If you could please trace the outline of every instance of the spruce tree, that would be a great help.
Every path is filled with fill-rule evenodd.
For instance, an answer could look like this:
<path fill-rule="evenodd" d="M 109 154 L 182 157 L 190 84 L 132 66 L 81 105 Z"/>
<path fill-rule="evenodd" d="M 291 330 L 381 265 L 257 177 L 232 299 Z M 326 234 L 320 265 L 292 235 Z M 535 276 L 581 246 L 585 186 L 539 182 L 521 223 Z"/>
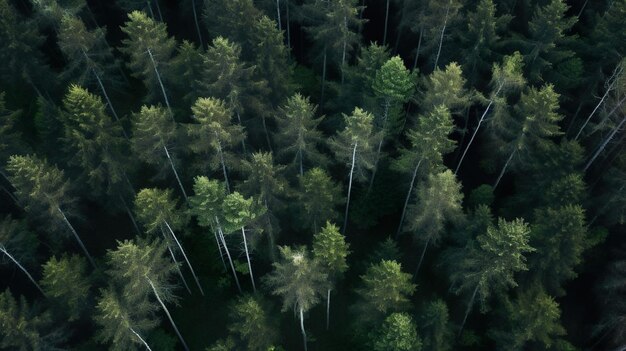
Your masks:
<path fill-rule="evenodd" d="M 452 349 L 453 340 L 454 338 L 449 321 L 449 312 L 446 303 L 440 299 L 435 299 L 425 306 L 420 319 L 421 320 L 419 329 L 423 339 L 424 350 L 441 351 L 448 351 Z"/>
<path fill-rule="evenodd" d="M 86 275 L 86 262 L 84 258 L 74 255 L 69 256 L 65 255 L 58 259 L 53 256 L 43 265 L 43 276 L 41 283 L 46 294 L 46 296 L 54 301 L 58 308 L 58 314 L 67 316 L 69 321 L 78 320 L 88 306 L 89 300 L 89 292 L 91 285 Z"/>
<path fill-rule="evenodd" d="M 302 208 L 301 218 L 306 226 L 310 226 L 314 233 L 317 233 L 320 226 L 327 221 L 335 220 L 339 217 L 336 210 L 337 206 L 344 202 L 344 198 L 341 194 L 342 190 L 340 185 L 334 182 L 327 172 L 320 168 L 313 168 L 305 173 L 303 176 L 299 177 L 299 190 L 297 194 L 298 203 Z"/>
<path fill-rule="evenodd" d="M 269 314 L 267 303 L 259 296 L 252 295 L 246 295 L 237 299 L 230 308 L 229 315 L 230 322 L 228 328 L 235 341 L 236 345 L 247 350 L 256 351 L 265 351 L 272 350 L 272 346 L 278 339 L 277 327 Z"/>
<path fill-rule="evenodd" d="M 28 230 L 25 222 L 14 219 L 9 215 L 0 221 L 0 253 L 6 257 L 22 271 L 39 291 L 44 295 L 46 294 L 23 264 L 32 264 L 35 259 L 35 252 L 37 248 L 38 241 L 34 234 Z"/>
<path fill-rule="evenodd" d="M 416 331 L 417 327 L 409 314 L 405 313 L 391 313 L 384 321 L 380 329 L 376 333 L 372 341 L 373 351 L 420 351 L 422 348 L 422 343 Z"/>

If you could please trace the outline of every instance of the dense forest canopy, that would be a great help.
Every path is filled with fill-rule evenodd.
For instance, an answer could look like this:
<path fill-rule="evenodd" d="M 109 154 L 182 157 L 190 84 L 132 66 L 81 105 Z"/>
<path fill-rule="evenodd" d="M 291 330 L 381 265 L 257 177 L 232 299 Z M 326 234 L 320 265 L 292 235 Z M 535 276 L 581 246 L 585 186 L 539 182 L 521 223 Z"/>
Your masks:
<path fill-rule="evenodd" d="M 204 350 L 208 351 L 351 350 L 400 351 L 492 350 L 626 350 L 626 196 L 626 0 L 115 0 L 0 0 L 0 350 Z"/>

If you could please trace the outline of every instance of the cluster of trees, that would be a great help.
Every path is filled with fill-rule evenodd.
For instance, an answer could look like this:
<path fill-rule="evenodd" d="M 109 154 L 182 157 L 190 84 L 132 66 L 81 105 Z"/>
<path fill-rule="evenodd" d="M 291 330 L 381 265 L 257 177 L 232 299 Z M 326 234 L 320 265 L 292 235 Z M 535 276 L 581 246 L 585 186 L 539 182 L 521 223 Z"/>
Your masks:
<path fill-rule="evenodd" d="M 502 0 L 405 0 L 401 1 L 293 0 L 116 1 L 91 8 L 85 0 L 0 0 L 0 278 L 0 350 L 336 350 L 414 351 L 425 350 L 536 350 L 621 349 L 626 343 L 623 230 L 626 222 L 626 104 L 626 1 Z M 602 313 L 591 316 L 580 309 L 591 304 Z"/>

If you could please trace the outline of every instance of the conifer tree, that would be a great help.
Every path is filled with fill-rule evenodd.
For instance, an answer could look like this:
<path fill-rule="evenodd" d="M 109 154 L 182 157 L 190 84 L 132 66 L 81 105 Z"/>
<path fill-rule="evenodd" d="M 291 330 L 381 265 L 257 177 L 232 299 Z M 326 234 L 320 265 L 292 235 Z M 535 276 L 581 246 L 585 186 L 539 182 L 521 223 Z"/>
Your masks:
<path fill-rule="evenodd" d="M 34 9 L 37 13 L 37 16 L 40 17 L 40 23 L 45 23 L 57 28 L 65 15 L 74 16 L 78 15 L 84 8 L 87 8 L 87 2 L 84 0 L 33 0 Z"/>
<path fill-rule="evenodd" d="M 38 159 L 35 155 L 19 156 L 15 155 L 10 157 L 7 167 L 9 174 L 9 179 L 16 189 L 16 194 L 20 202 L 24 205 L 24 209 L 48 228 L 54 231 L 60 231 L 64 228 L 68 228 L 95 269 L 95 263 L 75 230 L 67 218 L 66 212 L 71 212 L 76 201 L 72 196 L 68 194 L 70 184 L 66 179 L 63 171 L 45 161 Z"/>
<path fill-rule="evenodd" d="M 206 27 L 209 33 L 214 37 L 221 37 L 226 38 L 230 41 L 243 46 L 244 50 L 244 59 L 249 60 L 253 57 L 254 51 L 252 37 L 260 33 L 254 33 L 251 29 L 255 27 L 255 23 L 261 19 L 262 14 L 255 6 L 253 0 L 204 0 L 204 12 L 203 16 Z"/>
<path fill-rule="evenodd" d="M 352 109 L 356 106 L 361 106 L 368 110 L 373 111 L 381 106 L 377 102 L 373 88 L 373 83 L 376 76 L 376 72 L 391 58 L 387 46 L 381 46 L 372 41 L 368 46 L 361 46 L 359 54 L 356 59 L 356 64 L 352 66 L 347 66 L 345 70 L 346 82 L 348 86 L 338 91 L 337 105 L 343 109 Z"/>
<path fill-rule="evenodd" d="M 324 271 L 319 262 L 310 258 L 306 248 L 302 247 L 293 249 L 286 246 L 280 247 L 281 261 L 273 263 L 274 270 L 265 277 L 265 282 L 272 291 L 272 295 L 277 295 L 283 297 L 282 312 L 293 310 L 298 312 L 305 351 L 307 350 L 307 339 L 304 324 L 304 314 L 319 302 L 326 290 L 327 282 L 327 275 Z"/>
<path fill-rule="evenodd" d="M 319 146 L 323 144 L 323 134 L 317 129 L 324 116 L 315 118 L 317 106 L 311 103 L 308 97 L 304 97 L 297 92 L 292 97 L 288 98 L 284 105 L 279 108 L 277 118 L 279 132 L 276 136 L 276 142 L 280 147 L 279 155 L 289 160 L 298 167 L 300 176 L 304 176 L 304 164 L 315 166 L 325 165 L 326 161 L 326 156 L 319 151 Z"/>
<path fill-rule="evenodd" d="M 43 290 L 29 272 L 23 265 L 34 261 L 38 242 L 34 234 L 28 230 L 25 222 L 13 219 L 10 215 L 0 220 L 0 252 L 5 256 L 22 271 L 41 293 L 45 295 Z"/>
<path fill-rule="evenodd" d="M 423 339 L 424 350 L 441 351 L 448 351 L 452 349 L 453 334 L 449 324 L 449 313 L 445 302 L 440 299 L 436 299 L 436 300 L 429 302 L 425 307 L 421 317 L 421 321 L 419 329 Z"/>
<path fill-rule="evenodd" d="M 417 197 L 417 202 L 410 210 L 410 219 L 407 225 L 407 229 L 413 233 L 415 238 L 423 243 L 424 247 L 421 254 L 416 271 L 418 272 L 429 244 L 438 245 L 445 228 L 445 224 L 459 222 L 463 217 L 462 207 L 461 205 L 463 197 L 461 190 L 461 184 L 457 181 L 455 176 L 449 169 L 441 173 L 429 175 L 428 180 L 416 189 Z"/>
<path fill-rule="evenodd" d="M 454 114 L 458 114 L 462 110 L 468 107 L 471 103 L 472 94 L 468 92 L 465 86 L 466 82 L 461 67 L 457 62 L 452 62 L 443 69 L 437 68 L 429 75 L 424 78 L 418 97 L 418 105 L 422 111 L 422 114 L 427 114 L 442 105 L 448 109 Z"/>
<path fill-rule="evenodd" d="M 163 22 L 162 14 L 160 9 L 159 2 L 161 0 L 119 0 L 119 6 L 126 12 L 139 11 L 148 12 L 152 20 Z"/>
<path fill-rule="evenodd" d="M 174 88 L 173 96 L 176 101 L 181 101 L 185 109 L 192 106 L 199 97 L 202 83 L 198 78 L 202 73 L 204 68 L 203 64 L 205 59 L 205 53 L 201 46 L 199 47 L 187 40 L 183 40 L 177 47 L 177 53 L 173 58 L 171 62 L 171 69 L 167 70 L 168 77 L 166 80 L 170 81 Z"/>
<path fill-rule="evenodd" d="M 253 295 L 246 295 L 237 299 L 230 309 L 229 317 L 230 321 L 228 328 L 236 341 L 237 346 L 246 350 L 257 351 L 265 351 L 272 350 L 272 346 L 278 339 L 278 333 L 275 325 L 268 314 L 266 303 L 259 296 Z"/>
<path fill-rule="evenodd" d="M 69 256 L 65 255 L 58 259 L 53 256 L 43 265 L 43 276 L 41 283 L 46 292 L 46 296 L 54 301 L 62 312 L 71 321 L 79 319 L 83 311 L 87 308 L 89 296 L 90 284 L 86 276 L 86 263 L 84 258 L 74 255 Z"/>
<path fill-rule="evenodd" d="M 377 332 L 372 344 L 374 351 L 419 351 L 423 348 L 421 340 L 417 334 L 416 328 L 417 328 L 410 315 L 406 313 L 391 313 L 384 321 L 379 331 Z"/>
<path fill-rule="evenodd" d="M 318 233 L 316 233 L 313 239 L 313 253 L 314 257 L 327 272 L 330 282 L 327 293 L 327 304 L 326 329 L 329 330 L 330 306 L 330 295 L 335 281 L 341 278 L 348 268 L 346 259 L 349 254 L 349 244 L 345 242 L 344 236 L 339 232 L 339 228 L 330 222 L 326 222 L 326 226 Z"/>
<path fill-rule="evenodd" d="M 242 126 L 232 123 L 231 119 L 233 114 L 224 101 L 213 98 L 199 98 L 192 107 L 192 111 L 194 118 L 200 124 L 191 124 L 187 126 L 187 132 L 190 137 L 189 146 L 193 152 L 201 155 L 203 164 L 208 163 L 209 170 L 214 171 L 221 168 L 224 178 L 227 190 L 231 190 L 227 168 L 233 168 L 237 163 L 237 158 L 231 150 L 240 144 L 246 138 Z M 205 162 L 208 158 L 209 162 Z"/>
<path fill-rule="evenodd" d="M 325 222 L 337 219 L 338 215 L 336 209 L 339 204 L 343 203 L 344 200 L 341 194 L 341 186 L 333 181 L 331 177 L 322 169 L 317 167 L 308 171 L 299 178 L 299 191 L 297 195 L 298 203 L 303 207 L 302 218 L 306 225 L 311 225 L 314 233 L 318 233 L 318 226 Z"/>
<path fill-rule="evenodd" d="M 367 173 L 374 168 L 375 159 L 374 148 L 380 136 L 373 131 L 373 115 L 357 107 L 350 116 L 343 114 L 343 118 L 345 123 L 345 128 L 337 135 L 330 140 L 330 146 L 334 153 L 336 158 L 340 163 L 344 163 L 350 169 L 349 174 L 348 189 L 345 214 L 342 232 L 345 233 L 347 225 L 348 215 L 353 178 L 360 182 L 364 182 L 367 178 Z"/>

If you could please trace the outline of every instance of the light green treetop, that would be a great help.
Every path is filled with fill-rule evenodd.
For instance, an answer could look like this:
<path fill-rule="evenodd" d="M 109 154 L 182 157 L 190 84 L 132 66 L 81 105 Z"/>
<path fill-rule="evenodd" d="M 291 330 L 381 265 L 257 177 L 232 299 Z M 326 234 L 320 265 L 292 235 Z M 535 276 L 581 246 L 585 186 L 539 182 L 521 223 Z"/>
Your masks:
<path fill-rule="evenodd" d="M 384 321 L 381 327 L 377 332 L 372 346 L 374 351 L 419 351 L 423 348 L 421 340 L 417 334 L 417 327 L 409 314 L 405 313 L 391 313 Z"/>
<path fill-rule="evenodd" d="M 158 233 L 166 221 L 173 230 L 178 230 L 184 227 L 187 222 L 187 217 L 184 212 L 178 206 L 178 201 L 174 198 L 170 189 L 163 190 L 156 188 L 146 188 L 140 190 L 136 196 L 135 201 L 135 210 L 138 221 L 142 223 L 148 233 Z"/>
<path fill-rule="evenodd" d="M 326 226 L 322 228 L 320 232 L 314 235 L 312 250 L 315 259 L 319 261 L 320 265 L 327 270 L 329 278 L 336 279 L 342 275 L 347 271 L 348 267 L 346 260 L 348 255 L 350 254 L 349 248 L 349 244 L 345 242 L 345 237 L 339 232 L 339 228 L 330 222 L 326 222 Z"/>
<path fill-rule="evenodd" d="M 47 297 L 51 298 L 57 302 L 65 315 L 67 315 L 69 321 L 77 320 L 88 305 L 90 283 L 86 275 L 86 269 L 87 263 L 85 258 L 75 255 L 69 256 L 65 255 L 58 259 L 53 256 L 43 265 L 43 276 L 41 283 Z"/>

